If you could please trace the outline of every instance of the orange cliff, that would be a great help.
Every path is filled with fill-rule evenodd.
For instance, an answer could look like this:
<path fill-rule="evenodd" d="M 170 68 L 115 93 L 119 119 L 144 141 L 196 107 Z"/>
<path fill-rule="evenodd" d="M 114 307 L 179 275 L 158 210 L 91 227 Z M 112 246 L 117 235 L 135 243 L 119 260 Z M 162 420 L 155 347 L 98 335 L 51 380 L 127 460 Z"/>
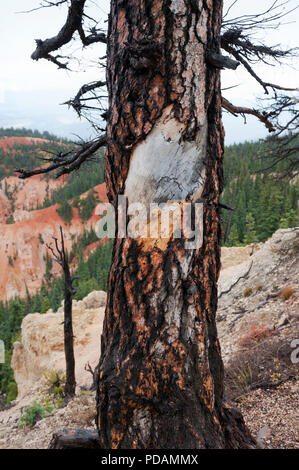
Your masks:
<path fill-rule="evenodd" d="M 94 212 L 91 218 L 83 224 L 77 209 L 73 209 L 73 217 L 69 225 L 65 224 L 57 212 L 58 204 L 43 209 L 30 211 L 19 208 L 27 204 L 42 204 L 46 191 L 43 180 L 38 176 L 25 181 L 23 185 L 17 187 L 15 198 L 15 211 L 13 215 L 16 222 L 12 224 L 0 223 L 0 257 L 1 261 L 0 280 L 0 300 L 9 300 L 16 296 L 25 297 L 27 290 L 31 295 L 40 289 L 46 270 L 46 263 L 45 259 L 47 251 L 46 244 L 53 244 L 53 237 L 59 238 L 59 226 L 62 226 L 65 238 L 66 248 L 70 251 L 72 244 L 84 231 L 94 227 L 99 218 Z M 94 190 L 99 200 L 105 202 L 107 199 L 105 183 L 95 186 Z M 4 221 L 1 211 L 5 205 L 5 199 L 0 192 L 0 216 L 2 221 Z M 56 275 L 61 272 L 59 266 L 53 262 L 52 274 Z M 10 183 L 16 177 L 8 177 Z M 88 192 L 80 196 L 84 198 Z M 50 180 L 49 184 L 55 182 Z M 52 190 L 56 188 L 53 185 Z M 4 201 L 2 207 L 1 201 Z M 36 200 L 33 195 L 37 196 Z"/>

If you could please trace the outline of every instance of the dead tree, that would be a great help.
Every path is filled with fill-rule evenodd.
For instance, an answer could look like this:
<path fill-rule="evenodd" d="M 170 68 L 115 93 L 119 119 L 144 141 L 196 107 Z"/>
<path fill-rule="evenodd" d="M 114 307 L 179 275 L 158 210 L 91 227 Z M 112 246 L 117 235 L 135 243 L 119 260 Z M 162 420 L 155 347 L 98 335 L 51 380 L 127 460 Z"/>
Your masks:
<path fill-rule="evenodd" d="M 106 144 L 105 175 L 109 200 L 116 207 L 119 195 L 125 195 L 129 203 L 141 202 L 146 206 L 153 202 L 203 202 L 203 245 L 199 249 L 187 250 L 183 240 L 170 235 L 168 239 L 131 238 L 115 239 L 112 264 L 108 282 L 108 297 L 101 344 L 102 350 L 97 370 L 97 424 L 99 439 L 96 445 L 105 448 L 252 448 L 255 443 L 244 423 L 242 416 L 223 401 L 223 367 L 215 320 L 217 305 L 217 284 L 220 268 L 220 246 L 222 233 L 220 196 L 223 189 L 223 163 L 224 133 L 221 118 L 222 108 L 236 115 L 254 114 L 274 134 L 275 123 L 270 112 L 236 106 L 221 96 L 220 77 L 222 68 L 244 66 L 268 95 L 290 92 L 288 88 L 265 82 L 254 70 L 254 61 L 281 60 L 293 52 L 256 44 L 246 36 L 249 29 L 265 27 L 279 21 L 284 15 L 278 2 L 262 15 L 249 15 L 237 18 L 222 17 L 222 1 L 112 0 L 107 36 L 97 29 L 85 31 L 84 0 L 71 0 L 66 21 L 59 33 L 51 39 L 38 42 L 32 58 L 50 60 L 61 67 L 61 56 L 52 55 L 77 34 L 84 47 L 89 40 L 107 43 L 107 68 L 106 79 L 109 101 L 107 111 L 98 106 L 98 122 L 101 117 L 107 121 L 106 133 L 84 149 L 78 148 L 73 154 L 51 159 L 48 166 L 38 171 L 48 172 L 55 168 L 60 174 L 71 171 L 73 165 L 77 168 L 101 146 Z M 75 98 L 67 102 L 80 114 L 91 107 L 85 103 L 87 98 L 99 105 L 97 81 L 82 87 Z M 63 446 L 64 436 L 56 436 L 53 447 Z M 34 173 L 20 170 L 21 177 L 27 177 Z M 71 431 L 68 446 L 73 439 Z"/>
<path fill-rule="evenodd" d="M 60 249 L 58 243 L 58 239 L 54 238 L 56 253 L 51 246 L 47 245 L 47 248 L 52 252 L 53 258 L 62 268 L 64 275 L 64 347 L 66 363 L 66 381 L 64 391 L 65 396 L 70 397 L 75 395 L 76 384 L 75 375 L 74 338 L 72 320 L 72 302 L 73 296 L 76 292 L 73 286 L 73 282 L 75 278 L 71 275 L 69 266 L 68 255 L 65 248 L 62 228 L 60 225 Z"/>

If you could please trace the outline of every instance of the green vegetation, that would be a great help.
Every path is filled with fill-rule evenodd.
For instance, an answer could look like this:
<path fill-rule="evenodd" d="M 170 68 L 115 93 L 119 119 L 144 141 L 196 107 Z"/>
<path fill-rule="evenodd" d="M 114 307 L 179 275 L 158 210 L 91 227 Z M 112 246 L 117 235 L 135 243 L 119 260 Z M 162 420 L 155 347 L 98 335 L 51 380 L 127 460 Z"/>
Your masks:
<path fill-rule="evenodd" d="M 288 228 L 298 225 L 298 210 L 297 206 L 299 191 L 299 182 L 276 178 L 285 168 L 286 162 L 282 162 L 273 169 L 265 170 L 269 164 L 269 160 L 261 157 L 264 144 L 261 142 L 247 143 L 236 144 L 226 148 L 224 163 L 225 189 L 221 198 L 222 202 L 235 208 L 233 214 L 223 209 L 223 221 L 225 236 L 224 243 L 229 246 L 233 246 L 263 241 L 270 237 L 278 228 Z"/>
<path fill-rule="evenodd" d="M 66 199 L 57 209 L 57 212 L 62 219 L 63 219 L 66 224 L 69 224 L 71 221 L 73 217 L 73 211 L 72 207 Z"/>
<path fill-rule="evenodd" d="M 64 372 L 60 371 L 51 370 L 43 373 L 42 381 L 39 392 L 40 396 L 40 401 L 43 406 L 52 406 L 55 408 L 59 408 L 63 406 L 65 402 L 64 388 L 65 386 L 66 376 Z"/>
<path fill-rule="evenodd" d="M 31 406 L 28 406 L 24 407 L 24 412 L 19 421 L 19 428 L 21 429 L 27 426 L 33 426 L 37 423 L 36 422 L 52 414 L 54 408 L 51 406 L 44 406 L 38 402 L 34 401 Z"/>
<path fill-rule="evenodd" d="M 83 199 L 76 197 L 73 202 L 73 206 L 78 208 L 80 217 L 81 217 L 82 222 L 87 221 L 92 215 L 93 209 L 95 208 L 98 201 L 96 198 L 94 190 L 90 190 L 88 193 L 87 197 Z"/>
<path fill-rule="evenodd" d="M 6 219 L 6 224 L 14 224 L 14 222 L 15 222 L 13 217 L 11 214 L 7 220 Z"/>
<path fill-rule="evenodd" d="M 5 150 L 0 146 L 0 179 L 8 176 L 14 174 L 15 168 L 24 168 L 31 170 L 44 164 L 40 159 L 41 157 L 50 156 L 45 152 L 49 151 L 58 153 L 60 151 L 69 151 L 69 146 L 56 141 L 52 141 L 50 142 L 23 144 L 16 143 Z M 10 198 L 10 192 L 6 196 Z"/>
<path fill-rule="evenodd" d="M 103 158 L 100 158 L 96 161 L 88 162 L 81 167 L 79 172 L 71 173 L 68 179 L 66 186 L 60 188 L 55 191 L 49 196 L 46 199 L 42 207 L 48 207 L 56 203 L 63 204 L 64 201 L 73 199 L 73 207 L 79 208 L 80 204 L 80 195 L 90 190 L 95 186 L 104 182 L 104 162 Z"/>
<path fill-rule="evenodd" d="M 58 141 L 62 141 L 66 143 L 70 143 L 72 142 L 67 139 L 63 138 L 59 138 L 56 136 L 48 132 L 49 131 L 40 132 L 37 130 L 32 130 L 24 128 L 15 128 L 12 127 L 8 128 L 0 128 L 0 138 L 7 137 L 26 137 L 41 138 L 49 140 Z"/>

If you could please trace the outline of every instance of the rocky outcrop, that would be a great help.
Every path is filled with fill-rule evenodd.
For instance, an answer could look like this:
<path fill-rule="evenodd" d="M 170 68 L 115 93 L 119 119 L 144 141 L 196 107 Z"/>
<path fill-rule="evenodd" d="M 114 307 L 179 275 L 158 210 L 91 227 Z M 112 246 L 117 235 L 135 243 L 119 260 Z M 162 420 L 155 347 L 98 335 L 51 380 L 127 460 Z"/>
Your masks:
<path fill-rule="evenodd" d="M 16 296 L 25 297 L 28 290 L 30 295 L 35 293 L 40 289 L 46 270 L 46 263 L 45 258 L 48 251 L 46 244 L 53 244 L 53 237 L 59 238 L 59 226 L 63 226 L 66 247 L 69 252 L 75 239 L 83 234 L 84 229 L 88 230 L 92 227 L 94 228 L 100 216 L 93 214 L 89 220 L 83 223 L 75 207 L 73 212 L 74 214 L 70 224 L 65 224 L 57 212 L 58 205 L 56 204 L 47 208 L 28 212 L 24 211 L 20 209 L 16 209 L 15 215 L 22 219 L 12 224 L 0 223 L 0 258 L 2 263 L 0 273 L 0 300 L 9 300 Z M 105 184 L 101 184 L 93 188 L 101 201 L 107 201 Z M 60 273 L 60 267 L 54 262 L 51 273 L 55 276 Z M 1 190 L 0 192 L 0 210 L 1 208 Z M 26 189 L 24 194 L 28 194 Z M 41 192 L 43 187 L 41 183 Z M 20 191 L 24 191 L 21 187 Z"/>
<path fill-rule="evenodd" d="M 18 385 L 18 400 L 33 391 L 38 389 L 44 372 L 52 370 L 65 370 L 63 327 L 63 305 L 55 313 L 51 310 L 44 314 L 34 313 L 27 315 L 22 322 L 21 342 L 15 342 L 11 364 L 14 371 L 15 379 Z M 84 369 L 86 363 L 89 362 L 92 368 L 96 365 L 100 354 L 100 340 L 106 301 L 106 293 L 101 291 L 94 291 L 81 301 L 73 301 L 73 323 L 75 340 L 74 345 L 76 365 L 76 374 L 77 386 L 90 385 L 92 379 L 91 374 Z"/>
<path fill-rule="evenodd" d="M 231 249 L 233 265 L 227 265 L 221 272 L 218 285 L 219 289 L 219 297 L 217 315 L 217 321 L 218 335 L 220 340 L 223 358 L 225 362 L 237 353 L 240 342 L 240 338 L 244 337 L 253 326 L 261 331 L 269 329 L 283 335 L 287 325 L 291 324 L 290 328 L 294 339 L 299 337 L 299 295 L 299 274 L 298 270 L 299 256 L 299 228 L 281 229 L 274 233 L 272 237 L 264 243 L 259 245 L 259 250 L 255 251 L 248 259 L 239 264 L 235 262 L 234 255 L 237 248 L 226 248 L 229 261 L 229 253 Z M 293 295 L 287 296 L 282 296 L 283 289 L 287 289 Z"/>

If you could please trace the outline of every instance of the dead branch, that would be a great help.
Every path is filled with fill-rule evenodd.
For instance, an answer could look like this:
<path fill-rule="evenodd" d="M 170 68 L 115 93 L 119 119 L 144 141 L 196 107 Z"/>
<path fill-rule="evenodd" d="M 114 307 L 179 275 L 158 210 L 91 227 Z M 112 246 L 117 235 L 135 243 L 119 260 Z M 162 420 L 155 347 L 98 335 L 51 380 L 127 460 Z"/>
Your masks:
<path fill-rule="evenodd" d="M 285 0 L 280 2 L 277 0 L 273 1 L 269 8 L 262 12 L 257 14 L 249 14 L 231 18 L 227 18 L 229 12 L 232 8 L 237 2 L 237 0 L 235 0 L 224 16 L 222 25 L 224 29 L 229 29 L 237 27 L 242 28 L 242 30 L 249 30 L 252 32 L 259 29 L 277 29 L 280 25 L 282 19 L 289 15 L 299 7 L 297 6 L 286 11 L 285 7 L 289 2 L 289 0 Z"/>
<path fill-rule="evenodd" d="M 293 180 L 299 173 L 299 147 L 298 132 L 281 136 L 276 134 L 271 138 L 266 141 L 259 157 L 270 162 L 267 166 L 266 163 L 261 170 L 257 170 L 256 173 L 263 173 L 276 167 L 279 163 L 284 162 L 284 168 L 279 171 L 274 177 L 276 179 L 286 179 Z"/>
<path fill-rule="evenodd" d="M 233 60 L 226 56 L 221 55 L 214 52 L 209 52 L 206 57 L 208 63 L 213 66 L 217 68 L 224 69 L 230 69 L 235 70 L 239 66 L 239 62 Z"/>
<path fill-rule="evenodd" d="M 221 48 L 231 55 L 244 66 L 249 73 L 264 89 L 266 94 L 270 93 L 267 88 L 291 91 L 291 89 L 276 84 L 264 82 L 253 69 L 250 63 L 261 61 L 267 64 L 268 59 L 280 63 L 283 59 L 296 56 L 299 48 L 284 50 L 275 45 L 271 47 L 264 44 L 255 44 L 249 37 L 254 35 L 257 30 L 261 28 L 264 30 L 268 28 L 278 28 L 281 24 L 282 19 L 298 8 L 297 7 L 288 10 L 284 9 L 290 0 L 281 1 L 275 0 L 267 10 L 258 14 L 245 15 L 233 18 L 227 19 L 227 15 L 231 9 L 237 2 L 233 2 L 223 19 L 222 28 L 224 32 L 221 37 Z"/>
<path fill-rule="evenodd" d="M 99 138 L 93 141 L 81 144 L 78 148 L 70 152 L 64 153 L 60 152 L 52 158 L 49 158 L 50 165 L 48 166 L 33 170 L 19 169 L 15 169 L 15 172 L 19 174 L 19 179 L 25 179 L 30 177 L 34 175 L 41 174 L 49 173 L 53 171 L 58 170 L 56 174 L 56 178 L 57 178 L 65 174 L 68 174 L 75 170 L 79 169 L 83 163 L 92 158 L 98 150 L 106 145 L 106 136 L 104 135 Z"/>
<path fill-rule="evenodd" d="M 49 245 L 46 245 L 51 252 L 55 261 L 62 267 L 64 275 L 64 345 L 66 364 L 66 381 L 64 389 L 65 396 L 74 396 L 76 387 L 75 374 L 74 340 L 72 320 L 72 303 L 73 297 L 76 293 L 76 290 L 73 286 L 73 281 L 74 279 L 71 275 L 68 254 L 65 249 L 64 238 L 62 228 L 60 225 L 60 248 L 59 246 L 57 237 L 53 237 L 56 251 Z"/>
<path fill-rule="evenodd" d="M 269 132 L 274 132 L 275 130 L 266 113 L 264 114 L 254 109 L 249 108 L 245 107 L 240 107 L 236 106 L 231 103 L 226 99 L 222 96 L 222 104 L 223 108 L 232 114 L 236 116 L 237 114 L 241 114 L 244 118 L 246 114 L 255 116 L 256 117 L 262 122 L 264 123 Z"/>
<path fill-rule="evenodd" d="M 54 434 L 51 441 L 49 445 L 49 449 L 77 449 L 81 448 L 86 449 L 100 449 L 100 441 L 98 432 L 85 429 L 65 429 L 59 432 Z"/>
<path fill-rule="evenodd" d="M 82 43 L 85 46 L 97 42 L 107 43 L 107 39 L 105 34 L 96 30 L 95 28 L 92 28 L 90 35 L 86 36 L 83 27 L 83 23 L 84 7 L 87 0 L 71 0 L 71 2 L 68 11 L 66 22 L 56 36 L 45 40 L 36 39 L 36 43 L 37 47 L 30 57 L 34 60 L 38 60 L 42 58 L 52 61 L 60 68 L 67 68 L 67 64 L 61 63 L 58 59 L 59 56 L 54 57 L 49 53 L 56 51 L 70 42 L 73 38 L 75 32 L 78 32 Z"/>
<path fill-rule="evenodd" d="M 285 57 L 289 55 L 290 51 L 285 52 L 281 51 L 276 51 L 271 48 L 266 47 L 262 46 L 256 46 L 252 45 L 252 48 L 249 53 L 244 49 L 235 49 L 228 43 L 223 42 L 222 47 L 234 57 L 237 61 L 243 65 L 251 76 L 263 87 L 266 94 L 269 94 L 268 88 L 289 91 L 297 91 L 297 89 L 290 88 L 267 82 L 264 82 L 255 72 L 250 64 L 250 55 L 254 55 L 256 61 L 257 58 L 261 60 L 261 56 L 265 55 L 276 58 L 279 57 Z M 262 55 L 261 50 L 265 50 Z M 268 50 L 270 52 L 264 52 Z"/>
<path fill-rule="evenodd" d="M 78 92 L 74 98 L 62 104 L 67 104 L 67 105 L 72 107 L 76 111 L 79 116 L 81 116 L 82 107 L 86 107 L 86 105 L 82 105 L 81 100 L 83 100 L 82 96 L 83 96 L 87 93 L 93 91 L 98 88 L 100 88 L 106 86 L 106 82 L 100 81 L 96 81 L 88 84 L 83 85 Z M 84 100 L 91 99 L 97 99 L 102 97 L 92 97 L 90 98 L 84 98 Z"/>
<path fill-rule="evenodd" d="M 92 381 L 91 390 L 95 390 L 97 386 L 97 372 L 96 368 L 94 369 L 93 370 L 88 361 L 85 365 L 84 370 L 88 372 L 92 375 Z"/>
<path fill-rule="evenodd" d="M 46 8 L 57 6 L 57 7 L 67 2 L 67 0 L 60 0 L 55 2 L 51 1 L 43 0 L 40 4 L 40 6 L 32 9 L 18 12 L 16 13 L 30 13 L 41 9 Z"/>

